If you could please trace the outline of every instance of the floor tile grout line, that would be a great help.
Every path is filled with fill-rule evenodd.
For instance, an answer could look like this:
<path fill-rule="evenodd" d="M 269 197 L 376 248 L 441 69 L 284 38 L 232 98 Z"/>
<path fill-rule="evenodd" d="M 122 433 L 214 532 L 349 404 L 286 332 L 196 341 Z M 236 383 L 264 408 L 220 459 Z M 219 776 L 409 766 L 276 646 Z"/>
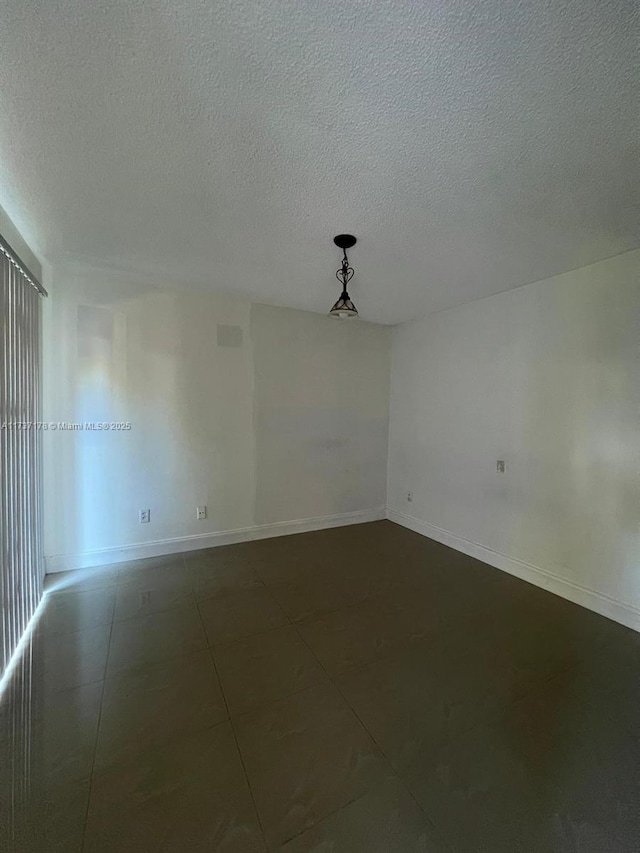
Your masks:
<path fill-rule="evenodd" d="M 359 801 L 367 792 L 363 795 L 357 795 L 349 800 L 341 806 L 333 810 L 310 826 L 305 827 L 298 832 L 282 841 L 277 847 L 283 846 L 295 839 L 300 837 L 311 830 L 317 825 L 346 809 L 350 806 Z"/>
<path fill-rule="evenodd" d="M 245 587 L 240 587 L 231 591 L 219 592 L 205 598 L 197 597 L 194 590 L 194 596 L 197 602 L 203 604 L 216 599 L 234 595 L 237 593 L 249 592 L 257 589 L 269 591 L 267 585 L 260 581 L 260 583 Z"/>
<path fill-rule="evenodd" d="M 380 663 L 389 661 L 398 654 L 413 648 L 430 637 L 439 637 L 446 636 L 449 630 L 448 628 L 446 631 L 436 632 L 430 635 L 413 640 L 408 640 L 400 646 L 397 646 L 387 654 L 383 654 L 365 662 L 348 666 L 330 676 L 327 669 L 328 676 L 333 682 L 333 679 L 357 672 Z M 293 622 L 292 625 L 297 628 L 303 622 Z M 315 657 L 318 656 L 311 650 Z"/>
<path fill-rule="evenodd" d="M 365 595 L 357 601 L 345 604 L 341 607 L 325 610 L 306 616 L 301 619 L 291 619 L 292 624 L 298 624 L 318 620 L 336 613 L 353 608 L 375 599 L 379 600 L 384 607 L 385 603 L 386 592 L 381 590 Z M 261 578 L 263 583 L 270 592 L 270 587 L 282 583 L 289 583 L 290 579 L 269 583 Z M 449 625 L 445 631 L 453 631 L 460 626 L 453 625 Z M 254 569 L 260 577 L 258 569 Z M 271 593 L 272 597 L 275 598 L 275 594 Z"/>
<path fill-rule="evenodd" d="M 387 754 L 362 719 L 338 685 L 327 672 L 327 675 L 342 698 L 373 742 L 385 759 L 392 770 L 402 789 L 406 792 L 430 826 L 444 842 L 449 849 L 450 853 L 454 853 L 454 848 L 449 839 L 435 823 L 413 794 L 405 780 Z"/>
<path fill-rule="evenodd" d="M 355 602 L 346 604 L 342 607 L 326 610 L 295 620 L 289 616 L 291 624 L 299 624 L 305 622 L 317 620 L 335 613 L 341 612 L 348 609 L 357 607 L 365 602 L 375 598 L 382 598 L 383 593 L 379 592 L 367 595 Z M 289 580 L 279 581 L 273 584 L 264 581 L 260 575 L 258 570 L 254 569 L 260 577 L 266 588 L 270 591 L 269 587 L 281 583 L 289 583 Z M 270 595 L 279 603 L 273 593 Z M 280 605 L 281 609 L 285 609 Z"/>
<path fill-rule="evenodd" d="M 295 627 L 289 622 L 260 631 L 252 634 L 244 635 L 235 639 L 226 641 L 219 643 L 214 643 L 210 644 L 210 649 L 215 650 L 224 651 L 246 641 L 250 640 L 285 629 Z"/>
<path fill-rule="evenodd" d="M 91 797 L 93 789 L 94 778 L 96 759 L 100 733 L 100 726 L 102 717 L 104 698 L 106 687 L 107 675 L 109 660 L 111 652 L 111 641 L 113 630 L 113 620 L 112 620 L 109 633 L 109 638 L 105 663 L 97 724 L 91 768 L 89 779 L 89 786 L 87 796 L 87 803 L 82 834 L 81 851 L 84 851 L 85 845 L 87 825 L 91 802 Z M 114 603 L 114 613 L 115 611 L 115 601 Z"/>
<path fill-rule="evenodd" d="M 180 564 L 182 569 L 185 567 L 185 561 L 183 555 L 170 554 L 168 555 L 161 555 L 154 557 L 142 558 L 141 560 L 127 561 L 118 564 L 120 567 L 117 574 L 117 585 L 119 586 L 128 583 L 123 579 L 127 572 L 131 572 L 134 574 L 138 571 L 142 571 L 146 569 L 157 569 L 172 565 L 173 562 Z M 170 558 L 179 556 L 179 560 L 173 560 Z M 158 561 L 158 565 L 152 565 L 152 561 Z M 136 566 L 136 564 L 147 563 L 147 565 L 140 565 Z"/>
<path fill-rule="evenodd" d="M 292 691 L 280 696 L 266 701 L 251 707 L 246 710 L 231 713 L 231 718 L 236 719 L 260 712 L 269 708 L 278 703 L 283 702 L 294 696 L 297 696 L 303 693 L 323 685 L 326 682 L 320 681 L 316 682 Z"/>
<path fill-rule="evenodd" d="M 415 804 L 419 811 L 425 818 L 430 826 L 439 836 L 445 843 L 449 850 L 453 853 L 454 849 L 448 838 L 436 824 L 418 801 L 408 786 L 404 778 L 361 718 L 356 710 L 349 701 L 334 679 L 329 673 L 302 636 L 298 631 L 301 640 L 307 647 L 314 656 L 330 681 L 347 706 L 351 711 L 380 753 L 383 757 L 399 783 Z"/>
<path fill-rule="evenodd" d="M 244 641 L 267 634 L 289 628 L 293 629 L 297 636 L 310 653 L 319 666 L 325 676 L 330 680 L 326 671 L 306 642 L 301 637 L 296 628 L 296 624 L 290 618 L 284 609 L 283 614 L 287 620 L 287 623 L 249 635 L 241 637 L 236 640 L 226 642 L 222 644 L 210 644 L 209 648 L 219 677 L 219 673 L 215 659 L 215 654 L 216 648 L 222 651 Z M 259 711 L 281 701 L 287 700 L 290 696 L 297 695 L 318 686 L 320 682 L 286 693 L 285 695 L 269 700 L 244 711 L 232 714 L 229 710 L 229 719 L 236 718 Z M 222 689 L 222 680 L 219 678 L 220 683 Z M 225 695 L 225 704 L 228 706 Z"/>
<path fill-rule="evenodd" d="M 237 643 L 286 628 L 293 628 L 296 634 L 300 637 L 295 625 L 288 614 L 277 601 L 272 594 L 271 597 L 279 607 L 287 621 L 285 624 L 271 628 L 222 644 L 214 644 L 210 646 L 213 659 L 216 647 L 223 648 L 231 646 Z M 318 685 L 311 685 L 299 689 L 276 699 L 270 700 L 246 711 L 233 715 L 237 718 L 246 714 L 254 713 L 275 703 L 286 699 L 290 696 L 299 694 Z M 311 653 L 315 660 L 315 655 L 311 652 Z M 322 671 L 326 673 L 321 665 Z"/>
<path fill-rule="evenodd" d="M 34 632 L 34 636 L 45 637 L 48 639 L 56 639 L 62 637 L 68 637 L 82 633 L 86 631 L 91 631 L 112 626 L 113 619 L 109 619 L 108 621 L 101 622 L 91 625 L 91 627 L 77 629 L 69 631 L 58 631 L 52 632 L 44 628 L 36 629 Z"/>
<path fill-rule="evenodd" d="M 299 619 L 292 618 L 273 592 L 271 587 L 275 585 L 264 580 L 255 566 L 250 566 L 257 575 L 260 582 L 260 588 L 264 590 L 284 614 L 290 624 L 299 624 L 317 620 L 336 613 L 356 607 L 377 598 L 384 606 L 384 594 L 380 591 L 365 595 L 355 602 L 347 603 L 340 607 L 321 611 Z M 192 584 L 190 591 L 196 603 L 199 604 L 251 590 L 256 587 L 241 588 L 229 592 L 204 598 L 198 598 Z M 148 613 L 138 614 L 122 619 L 113 620 L 117 623 L 170 611 L 185 604 L 181 602 L 170 607 Z M 116 589 L 127 586 L 129 582 L 121 581 Z M 255 636 L 267 631 L 260 631 L 253 634 L 246 635 L 244 637 Z M 187 571 L 190 571 L 187 560 L 186 563 Z M 171 583 L 167 582 L 167 588 L 171 588 Z M 235 567 L 237 564 L 229 567 Z M 281 581 L 285 583 L 289 581 Z"/>
<path fill-rule="evenodd" d="M 184 600 L 167 607 L 149 612 L 140 613 L 130 616 L 113 620 L 113 624 L 120 624 L 132 621 L 136 619 L 142 619 L 174 611 L 180 608 L 196 602 L 191 589 L 188 589 L 189 597 Z"/>
<path fill-rule="evenodd" d="M 454 849 L 442 832 L 434 823 L 408 787 L 405 781 L 378 742 L 358 714 L 339 687 L 297 629 L 296 630 L 301 640 L 315 658 L 328 679 L 369 737 L 391 770 L 393 775 L 401 787 L 408 795 L 431 827 L 445 843 L 450 853 L 454 853 Z M 315 826 L 358 800 L 361 797 L 357 797 L 328 814 L 293 837 L 297 837 Z"/>
<path fill-rule="evenodd" d="M 251 796 L 259 826 L 262 834 L 265 846 L 265 850 L 270 851 L 272 848 L 267 839 L 258 807 L 255 795 L 241 750 L 233 717 L 231 716 L 226 698 L 215 660 L 214 647 L 210 645 L 210 652 L 213 663 L 225 701 L 229 715 L 230 724 L 235 740 L 238 753 Z M 268 589 L 266 584 L 262 581 L 264 586 L 267 591 L 269 596 L 282 613 L 285 618 L 288 625 L 292 625 L 290 617 Z M 263 580 L 255 568 L 253 569 L 261 580 Z M 286 627 L 286 625 L 278 626 L 279 628 Z M 200 614 L 200 609 L 198 604 L 198 611 Z"/>
<path fill-rule="evenodd" d="M 231 719 L 228 703 L 226 696 L 214 657 L 212 653 L 212 647 L 208 645 L 207 648 L 214 670 L 216 676 L 227 714 L 227 719 Z M 206 638 L 206 630 L 200 609 L 196 603 L 196 607 L 202 629 Z"/>
<path fill-rule="evenodd" d="M 271 592 L 270 596 L 280 608 L 291 627 L 295 627 L 309 621 L 313 621 L 331 613 L 336 613 L 356 606 L 373 597 L 378 597 L 382 594 L 379 593 L 354 603 L 332 611 L 326 611 L 322 614 L 308 617 L 302 620 L 293 620 L 282 607 Z M 245 635 L 236 639 L 217 643 L 210 644 L 207 635 L 207 644 L 213 649 L 227 647 L 251 638 L 282 629 L 285 625 L 281 625 L 274 628 L 269 628 L 263 631 Z M 388 660 L 401 650 L 397 648 L 387 656 L 385 655 L 355 666 L 349 667 L 335 674 L 336 677 L 345 675 L 375 665 L 383 660 Z M 113 624 L 119 624 L 137 619 L 144 619 L 163 614 L 179 608 L 185 606 L 185 602 L 181 602 L 171 607 L 149 613 L 140 614 L 122 619 L 113 619 Z M 456 626 L 448 626 L 441 631 L 434 631 L 433 636 L 442 636 L 447 634 L 456 630 Z M 425 638 L 421 638 L 416 641 L 408 641 L 402 645 L 402 649 L 408 649 Z M 191 603 L 198 605 L 219 597 L 224 599 L 225 595 L 220 596 L 214 596 L 210 599 L 194 600 Z M 515 697 L 506 707 L 512 703 L 521 700 L 532 691 L 528 691 L 520 696 Z M 547 680 L 552 680 L 564 670 L 551 674 Z M 579 665 L 579 664 L 570 664 L 570 669 Z M 268 585 L 263 584 L 269 593 Z M 467 733 L 470 729 L 465 729 L 463 733 Z M 190 594 L 193 595 L 193 590 L 189 590 Z M 332 680 L 333 676 L 327 676 Z M 299 630 L 297 635 L 301 636 Z M 239 593 L 244 590 L 238 590 Z M 229 593 L 231 596 L 235 593 Z M 168 656 L 167 659 L 174 656 Z M 79 633 L 77 632 L 68 632 L 71 633 Z M 312 653 L 316 658 L 315 653 Z M 102 679 L 95 679 L 97 681 Z M 295 691 L 296 693 L 301 691 Z"/>
<path fill-rule="evenodd" d="M 331 677 L 322 663 L 298 630 L 297 623 L 293 621 L 289 615 L 279 604 L 273 595 L 271 593 L 271 598 L 277 603 L 287 619 L 288 623 L 294 630 L 301 642 L 307 649 L 311 655 L 316 661 L 322 671 L 328 680 L 334 687 L 342 698 L 345 703 L 363 727 L 364 731 L 371 737 L 371 736 L 367 729 L 363 725 L 358 716 L 353 710 Z M 244 763 L 235 731 L 235 728 L 232 716 L 230 714 L 230 720 L 236 741 L 237 746 L 241 759 L 249 787 L 252 793 L 252 796 L 260 824 L 262 830 L 262 824 L 257 807 L 247 772 Z M 254 711 L 258 711 L 263 708 L 273 704 L 278 701 L 283 701 L 287 699 L 292 695 L 297 695 L 320 685 L 312 685 L 312 686 L 304 688 L 293 693 L 290 693 L 280 699 L 269 702 L 251 711 L 245 713 L 251 713 Z M 395 770 L 389 761 L 385 753 L 380 748 L 376 741 L 372 737 L 372 741 L 391 769 L 395 777 L 399 779 L 399 777 Z M 326 819 L 331 814 L 335 813 L 341 810 L 345 805 L 349 805 L 351 803 L 347 803 L 325 816 L 322 820 Z M 317 821 L 306 828 L 302 832 L 306 831 L 319 823 L 321 821 Z M 268 851 L 272 849 L 267 842 L 265 834 L 265 843 Z M 210 647 L 212 652 L 212 660 L 214 657 L 213 652 L 213 648 Z M 290 839 L 286 839 L 286 841 L 281 843 L 287 843 Z M 259 572 L 255 570 L 260 577 Z M 259 632 L 263 634 L 268 632 Z M 293 839 L 298 836 L 292 836 Z M 216 666 L 214 659 L 214 667 Z M 222 690 L 222 683 L 220 682 Z M 226 696 L 225 698 L 225 705 L 226 703 Z M 258 636 L 257 634 L 252 636 Z M 241 714 L 236 716 L 242 716 Z M 355 801 L 353 800 L 349 802 Z M 216 671 L 217 673 L 217 666 Z M 264 829 L 263 834 L 264 836 Z"/>
<path fill-rule="evenodd" d="M 267 842 L 266 836 L 258 808 L 255 796 L 249 777 L 239 743 L 236 730 L 230 712 L 227 699 L 213 653 L 212 647 L 208 646 L 209 654 L 226 710 L 228 719 L 234 739 L 237 752 L 245 779 L 251 798 L 256 818 L 263 840 L 265 850 L 269 850 L 269 846 Z M 207 633 L 198 603 L 196 601 L 196 607 L 199 616 L 202 629 L 207 638 Z"/>
<path fill-rule="evenodd" d="M 214 599 L 208 599 L 195 602 L 198 609 L 208 645 L 212 650 L 216 647 L 226 646 L 264 634 L 292 624 L 290 617 L 268 589 L 265 583 L 264 588 L 270 598 L 275 604 L 282 614 L 286 622 L 280 625 L 259 631 L 219 643 L 211 642 L 205 626 L 200 609 L 200 604 L 203 604 Z M 215 596 L 215 599 L 220 598 L 222 601 L 227 595 Z M 238 590 L 239 593 L 245 590 Z M 230 596 L 236 593 L 229 593 Z"/>

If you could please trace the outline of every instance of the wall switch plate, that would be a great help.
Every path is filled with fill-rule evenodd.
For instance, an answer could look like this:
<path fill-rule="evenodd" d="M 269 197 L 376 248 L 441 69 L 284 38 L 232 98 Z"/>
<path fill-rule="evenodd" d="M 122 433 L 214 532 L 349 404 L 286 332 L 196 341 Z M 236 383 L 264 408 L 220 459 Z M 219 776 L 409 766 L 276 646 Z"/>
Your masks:
<path fill-rule="evenodd" d="M 503 460 L 497 460 L 496 467 L 497 473 L 504 473 L 505 471 L 505 461 Z"/>
<path fill-rule="evenodd" d="M 139 523 L 150 523 L 150 509 L 140 509 L 139 512 Z"/>
<path fill-rule="evenodd" d="M 407 502 L 413 502 L 413 492 L 411 491 L 410 490 L 407 494 Z"/>
<path fill-rule="evenodd" d="M 196 509 L 196 517 L 199 521 L 200 520 L 206 519 L 207 515 L 207 507 L 205 506 L 198 506 Z"/>

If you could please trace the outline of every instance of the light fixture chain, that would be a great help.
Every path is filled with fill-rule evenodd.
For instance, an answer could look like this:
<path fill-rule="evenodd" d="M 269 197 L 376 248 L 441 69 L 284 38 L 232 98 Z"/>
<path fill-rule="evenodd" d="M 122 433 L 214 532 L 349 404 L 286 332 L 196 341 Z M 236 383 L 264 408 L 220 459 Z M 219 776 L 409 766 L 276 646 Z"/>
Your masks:
<path fill-rule="evenodd" d="M 343 249 L 343 258 L 341 268 L 340 270 L 336 271 L 336 276 L 343 286 L 343 291 L 346 291 L 347 284 L 351 279 L 353 277 L 354 271 L 349 265 L 346 249 Z"/>

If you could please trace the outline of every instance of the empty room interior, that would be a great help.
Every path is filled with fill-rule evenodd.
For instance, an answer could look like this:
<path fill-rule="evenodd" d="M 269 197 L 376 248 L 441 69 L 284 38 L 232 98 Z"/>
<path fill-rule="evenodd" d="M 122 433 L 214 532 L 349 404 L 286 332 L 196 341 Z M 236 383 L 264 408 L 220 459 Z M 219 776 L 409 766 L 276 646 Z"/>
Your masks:
<path fill-rule="evenodd" d="M 0 30 L 0 850 L 10 853 L 634 853 L 640 851 L 640 7 L 635 0 L 313 2 L 188 0 L 5 0 Z"/>

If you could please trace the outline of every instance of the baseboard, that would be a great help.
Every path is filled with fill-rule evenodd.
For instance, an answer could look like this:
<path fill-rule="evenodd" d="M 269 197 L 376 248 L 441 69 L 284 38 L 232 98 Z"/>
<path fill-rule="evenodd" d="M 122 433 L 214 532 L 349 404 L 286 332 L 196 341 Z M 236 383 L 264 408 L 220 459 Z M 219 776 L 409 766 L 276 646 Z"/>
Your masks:
<path fill-rule="evenodd" d="M 95 550 L 76 554 L 51 555 L 45 557 L 46 573 L 50 574 L 69 570 L 80 569 L 115 563 L 173 554 L 243 542 L 374 521 L 386 518 L 385 508 L 378 508 L 319 517 L 294 520 L 184 537 L 180 537 Z"/>
<path fill-rule="evenodd" d="M 499 569 L 598 613 L 636 631 L 640 631 L 640 610 L 600 592 L 591 589 L 564 578 L 548 570 L 467 540 L 443 529 L 401 512 L 388 508 L 386 514 L 388 519 L 429 538 L 439 542 Z"/>

